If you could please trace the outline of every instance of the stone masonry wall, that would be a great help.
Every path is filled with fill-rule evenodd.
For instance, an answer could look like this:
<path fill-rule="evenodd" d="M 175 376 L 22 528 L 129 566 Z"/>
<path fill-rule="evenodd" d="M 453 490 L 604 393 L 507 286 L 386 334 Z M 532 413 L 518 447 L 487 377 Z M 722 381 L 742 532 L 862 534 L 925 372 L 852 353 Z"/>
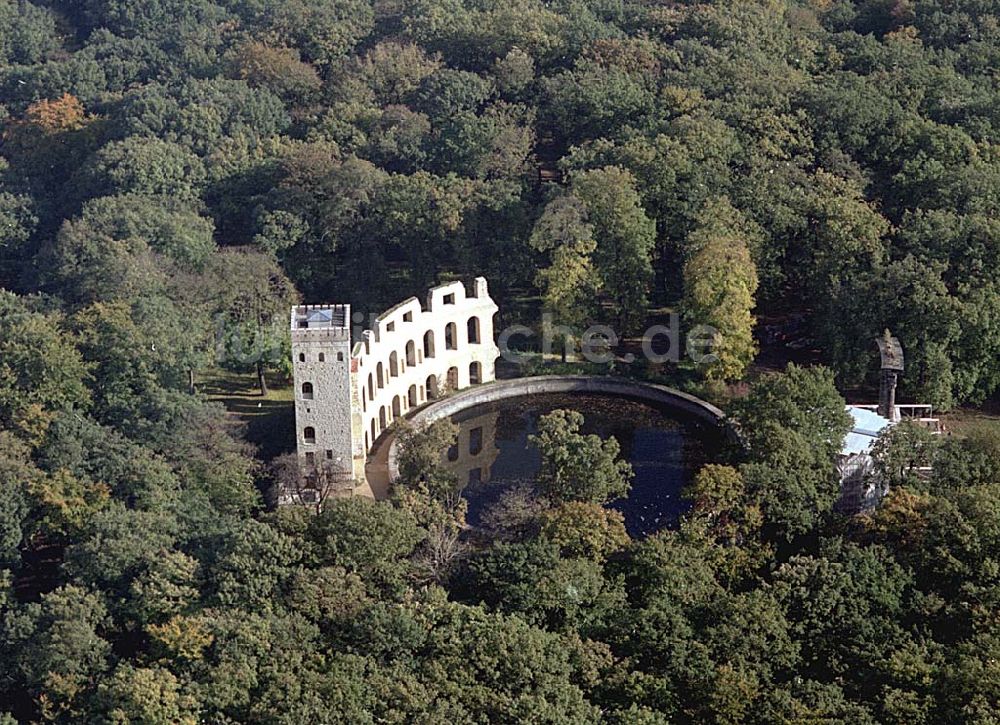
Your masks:
<path fill-rule="evenodd" d="M 430 289 L 424 306 L 415 298 L 410 298 L 380 316 L 371 330 L 366 331 L 353 351 L 357 362 L 356 389 L 361 401 L 365 449 L 369 451 L 383 431 L 396 419 L 407 414 L 410 410 L 451 391 L 463 389 L 475 384 L 495 380 L 495 363 L 499 353 L 494 338 L 494 317 L 498 308 L 489 295 L 486 279 L 477 278 L 468 294 L 461 281 Z"/>
<path fill-rule="evenodd" d="M 292 351 L 295 391 L 296 441 L 301 467 L 327 465 L 341 469 L 348 475 L 352 475 L 354 453 L 352 442 L 353 421 L 349 330 L 336 328 L 292 329 Z M 309 442 L 304 435 L 309 427 L 315 432 L 315 442 Z M 311 394 L 304 393 L 306 383 L 312 386 Z M 312 461 L 307 460 L 312 453 Z"/>
<path fill-rule="evenodd" d="M 397 419 L 417 407 L 448 392 L 495 380 L 495 362 L 500 353 L 494 339 L 494 317 L 498 308 L 489 295 L 486 279 L 477 277 L 469 291 L 458 281 L 430 289 L 424 305 L 412 297 L 379 316 L 370 330 L 365 330 L 352 347 L 349 325 L 350 313 L 348 306 L 303 306 L 292 308 L 292 355 L 295 385 L 296 440 L 300 465 L 305 472 L 312 466 L 337 465 L 358 481 L 364 480 L 366 457 L 384 431 Z M 336 309 L 343 312 L 338 324 L 301 329 L 296 322 L 311 311 Z M 315 442 L 306 439 L 307 428 L 315 432 Z"/>

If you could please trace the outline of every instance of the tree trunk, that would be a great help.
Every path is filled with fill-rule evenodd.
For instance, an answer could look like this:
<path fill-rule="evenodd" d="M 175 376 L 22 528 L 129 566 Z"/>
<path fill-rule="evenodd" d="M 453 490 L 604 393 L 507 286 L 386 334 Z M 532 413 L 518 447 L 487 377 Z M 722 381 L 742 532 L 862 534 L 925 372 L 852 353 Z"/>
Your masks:
<path fill-rule="evenodd" d="M 266 396 L 268 392 L 267 387 L 264 370 L 264 365 L 262 360 L 258 360 L 256 364 L 258 383 L 261 396 Z"/>
<path fill-rule="evenodd" d="M 196 394 L 195 377 L 195 372 L 193 368 L 189 368 L 188 373 L 189 394 Z"/>

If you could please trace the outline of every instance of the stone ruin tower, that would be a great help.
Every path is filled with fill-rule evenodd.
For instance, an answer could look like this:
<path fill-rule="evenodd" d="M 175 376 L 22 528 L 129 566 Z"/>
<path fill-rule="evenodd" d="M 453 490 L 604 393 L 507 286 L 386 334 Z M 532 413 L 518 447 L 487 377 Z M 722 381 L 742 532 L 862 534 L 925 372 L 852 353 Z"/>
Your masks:
<path fill-rule="evenodd" d="M 896 389 L 899 375 L 904 371 L 904 361 L 902 348 L 898 338 L 892 336 L 889 330 L 885 330 L 882 336 L 876 338 L 881 360 L 880 379 L 880 391 L 878 409 L 878 414 L 894 423 L 900 419 L 896 405 Z"/>
<path fill-rule="evenodd" d="M 357 469 L 355 458 L 363 461 L 364 451 L 353 432 L 361 426 L 360 416 L 356 416 L 353 402 L 350 305 L 304 305 L 293 307 L 291 315 L 291 349 L 295 382 L 296 445 L 303 471 L 322 466 L 340 471 L 346 480 L 364 476 L 363 468 Z"/>
<path fill-rule="evenodd" d="M 290 329 L 295 391 L 296 444 L 299 468 L 304 480 L 321 472 L 325 487 L 348 491 L 364 480 L 367 457 L 384 431 L 415 408 L 448 393 L 495 379 L 495 363 L 500 353 L 494 339 L 494 320 L 498 307 L 489 295 L 487 281 L 479 276 L 468 289 L 461 281 L 452 282 L 430 289 L 423 304 L 413 296 L 375 317 L 369 329 L 357 331 L 352 339 L 350 305 L 300 305 L 291 309 Z M 316 503 L 319 492 L 300 481 L 299 492 L 279 492 L 279 503 Z"/>

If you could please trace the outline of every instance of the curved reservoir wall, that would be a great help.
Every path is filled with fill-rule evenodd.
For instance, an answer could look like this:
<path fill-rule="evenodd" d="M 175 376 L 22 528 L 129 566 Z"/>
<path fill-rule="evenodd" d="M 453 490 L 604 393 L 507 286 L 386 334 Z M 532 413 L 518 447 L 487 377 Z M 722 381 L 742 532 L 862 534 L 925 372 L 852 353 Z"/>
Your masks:
<path fill-rule="evenodd" d="M 554 375 L 505 380 L 479 386 L 459 392 L 445 399 L 433 403 L 413 413 L 408 419 L 415 424 L 432 423 L 478 405 L 508 399 L 548 393 L 584 393 L 619 396 L 666 407 L 688 415 L 705 425 L 717 427 L 729 440 L 734 437 L 722 410 L 704 400 L 667 386 L 610 376 Z M 397 441 L 393 437 L 388 452 L 388 469 L 390 481 L 398 476 Z"/>

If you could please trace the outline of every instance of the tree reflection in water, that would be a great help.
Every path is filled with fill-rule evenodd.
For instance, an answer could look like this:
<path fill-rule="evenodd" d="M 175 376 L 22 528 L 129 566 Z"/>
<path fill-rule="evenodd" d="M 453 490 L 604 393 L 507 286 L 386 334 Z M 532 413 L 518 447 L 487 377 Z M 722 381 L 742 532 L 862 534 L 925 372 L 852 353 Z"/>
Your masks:
<path fill-rule="evenodd" d="M 635 475 L 629 497 L 612 502 L 610 506 L 622 512 L 629 535 L 639 539 L 676 522 L 687 506 L 680 493 L 699 467 L 719 450 L 720 442 L 715 432 L 673 411 L 617 396 L 585 394 L 543 394 L 486 404 L 461 412 L 452 418 L 460 430 L 456 445 L 445 453 L 446 460 L 464 486 L 462 493 L 469 503 L 467 522 L 479 526 L 481 516 L 504 492 L 533 479 L 540 466 L 540 454 L 528 442 L 528 436 L 536 432 L 537 422 L 541 416 L 560 408 L 578 410 L 586 416 L 582 432 L 617 438 L 624 456 L 633 466 Z"/>

